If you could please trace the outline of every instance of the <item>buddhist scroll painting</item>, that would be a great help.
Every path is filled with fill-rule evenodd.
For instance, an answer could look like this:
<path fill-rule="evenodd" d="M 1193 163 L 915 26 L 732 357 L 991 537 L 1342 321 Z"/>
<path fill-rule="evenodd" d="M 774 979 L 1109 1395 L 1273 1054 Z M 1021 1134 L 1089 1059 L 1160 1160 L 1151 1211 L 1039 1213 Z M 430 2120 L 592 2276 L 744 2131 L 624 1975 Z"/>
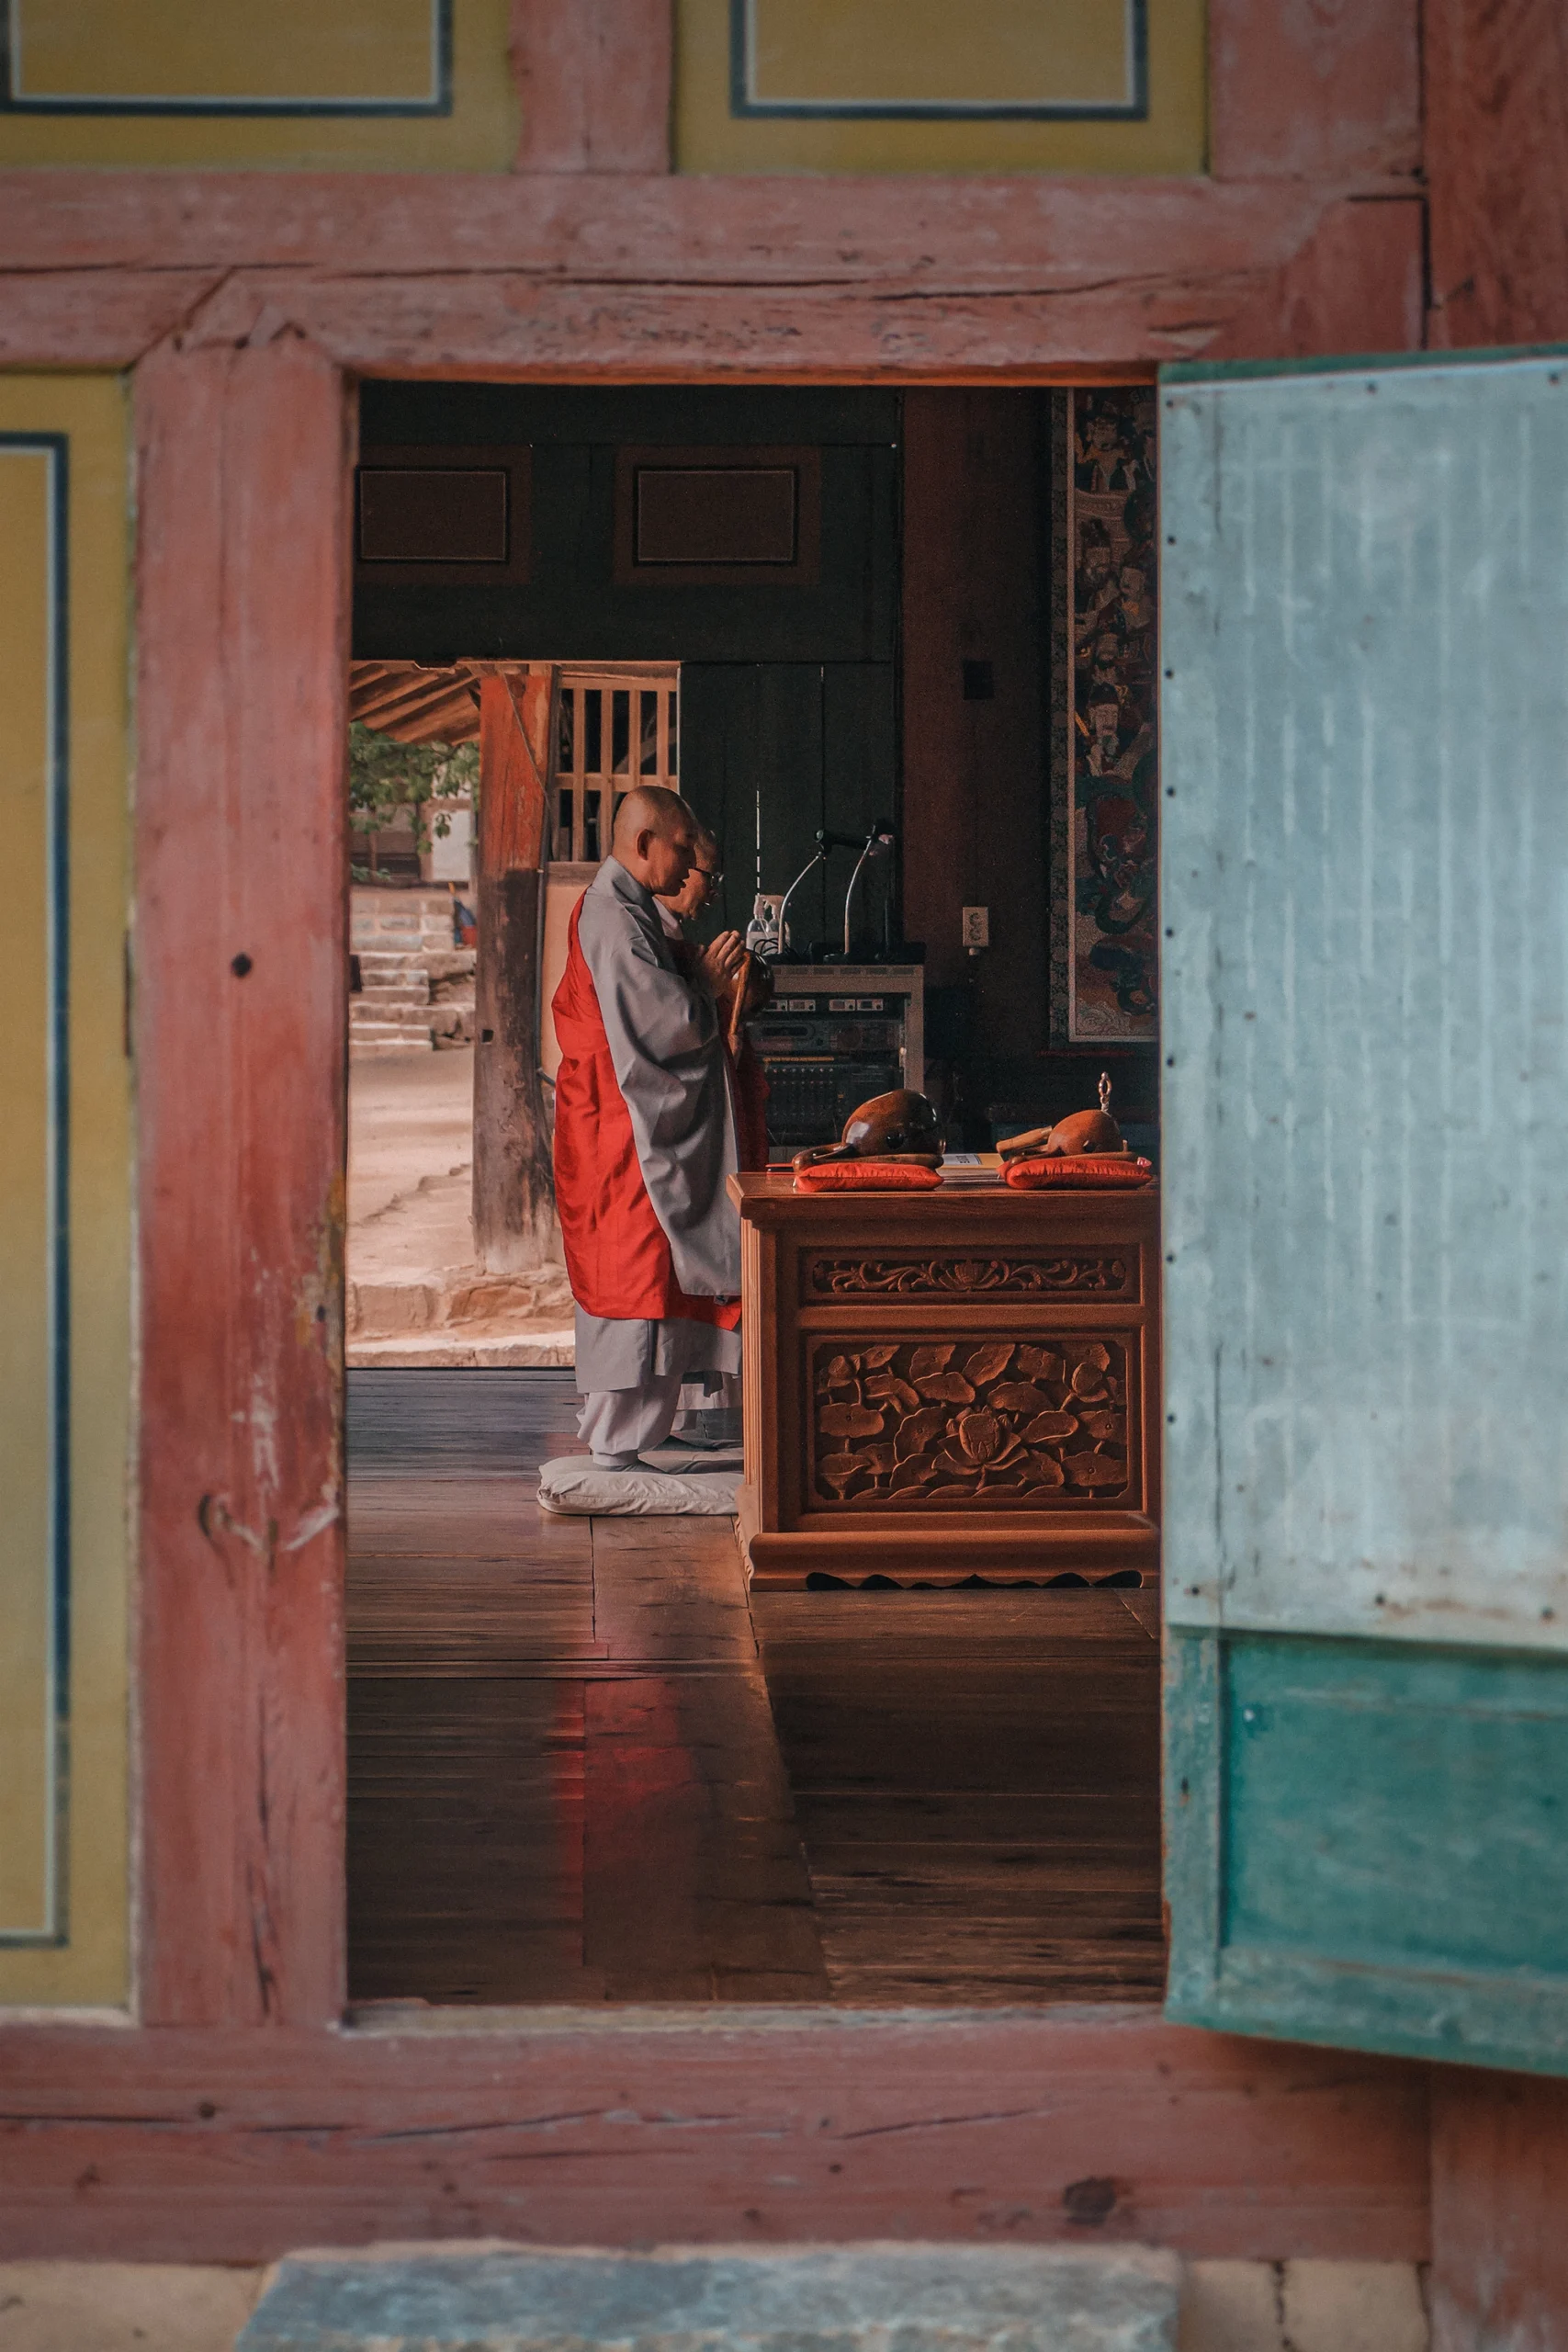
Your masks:
<path fill-rule="evenodd" d="M 1157 746 L 1156 492 L 1155 395 L 1151 388 L 1084 390 L 1066 395 L 1057 447 L 1061 492 L 1055 501 L 1057 566 L 1066 594 L 1058 598 L 1057 659 L 1066 690 L 1057 696 L 1058 720 L 1057 931 L 1056 1025 L 1069 1042 L 1152 1042 L 1157 1032 L 1156 851 Z"/>

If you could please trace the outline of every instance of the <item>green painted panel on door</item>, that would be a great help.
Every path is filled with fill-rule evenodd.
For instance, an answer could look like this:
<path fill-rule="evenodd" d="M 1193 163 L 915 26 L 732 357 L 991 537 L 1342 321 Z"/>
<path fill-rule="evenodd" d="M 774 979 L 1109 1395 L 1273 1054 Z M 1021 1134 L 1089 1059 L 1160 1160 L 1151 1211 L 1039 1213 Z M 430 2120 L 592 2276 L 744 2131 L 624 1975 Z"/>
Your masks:
<path fill-rule="evenodd" d="M 1568 1659 L 1551 1656 L 1272 1634 L 1206 1635 L 1170 1629 L 1168 1697 L 1168 1871 L 1174 1926 L 1171 2013 L 1211 2026 L 1559 2072 L 1568 2054 Z"/>

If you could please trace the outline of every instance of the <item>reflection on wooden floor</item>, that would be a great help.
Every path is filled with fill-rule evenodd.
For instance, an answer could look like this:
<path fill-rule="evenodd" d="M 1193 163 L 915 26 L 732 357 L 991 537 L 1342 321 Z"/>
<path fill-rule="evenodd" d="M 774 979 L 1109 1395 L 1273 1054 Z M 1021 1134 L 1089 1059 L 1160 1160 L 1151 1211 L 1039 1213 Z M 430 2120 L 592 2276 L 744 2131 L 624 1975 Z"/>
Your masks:
<path fill-rule="evenodd" d="M 537 1462 L 576 1447 L 570 1374 L 446 1371 L 350 1374 L 350 1957 L 352 1997 L 442 2002 L 728 2001 L 964 2004 L 1157 1998 L 1165 1970 L 1159 1905 L 1157 1615 L 1153 1594 L 1104 1590 L 776 1593 L 748 1598 L 728 1521 L 552 1521 L 532 1500 Z"/>

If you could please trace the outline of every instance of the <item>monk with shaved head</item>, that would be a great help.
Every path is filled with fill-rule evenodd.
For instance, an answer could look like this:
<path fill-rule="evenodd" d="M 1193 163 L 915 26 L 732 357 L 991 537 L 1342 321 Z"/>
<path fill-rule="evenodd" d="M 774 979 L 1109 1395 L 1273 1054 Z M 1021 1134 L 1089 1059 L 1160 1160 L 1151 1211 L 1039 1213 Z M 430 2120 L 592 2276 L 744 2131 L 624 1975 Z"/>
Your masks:
<path fill-rule="evenodd" d="M 566 1260 L 576 1306 L 577 1385 L 584 1399 L 580 1426 L 599 1467 L 626 1470 L 669 1436 L 684 1381 L 739 1370 L 739 1228 L 726 1182 L 738 1165 L 735 1121 L 716 997 L 738 973 L 745 954 L 738 934 L 727 932 L 699 954 L 678 954 L 656 899 L 682 891 L 694 865 L 702 828 L 685 801 L 663 787 L 639 786 L 626 793 L 615 811 L 611 854 L 572 912 L 567 968 L 552 1006 L 562 1058 L 556 1087 L 555 1172 Z"/>

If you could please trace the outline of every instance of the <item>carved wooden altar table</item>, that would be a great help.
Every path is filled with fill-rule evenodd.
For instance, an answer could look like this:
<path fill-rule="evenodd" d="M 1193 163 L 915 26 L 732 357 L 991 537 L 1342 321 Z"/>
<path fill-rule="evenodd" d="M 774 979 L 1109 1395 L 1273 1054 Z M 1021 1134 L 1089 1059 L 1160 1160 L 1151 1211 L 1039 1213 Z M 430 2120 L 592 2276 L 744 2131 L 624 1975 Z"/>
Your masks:
<path fill-rule="evenodd" d="M 1158 1192 L 1023 1193 L 994 1182 L 950 1183 L 932 1193 L 795 1195 L 788 1170 L 730 1179 L 743 1218 L 745 1469 L 739 1504 L 742 1544 L 758 1587 L 800 1587 L 813 1574 L 943 1585 L 978 1577 L 1021 1582 L 1077 1572 L 1090 1582 L 1134 1568 L 1148 1582 L 1158 1573 Z"/>

